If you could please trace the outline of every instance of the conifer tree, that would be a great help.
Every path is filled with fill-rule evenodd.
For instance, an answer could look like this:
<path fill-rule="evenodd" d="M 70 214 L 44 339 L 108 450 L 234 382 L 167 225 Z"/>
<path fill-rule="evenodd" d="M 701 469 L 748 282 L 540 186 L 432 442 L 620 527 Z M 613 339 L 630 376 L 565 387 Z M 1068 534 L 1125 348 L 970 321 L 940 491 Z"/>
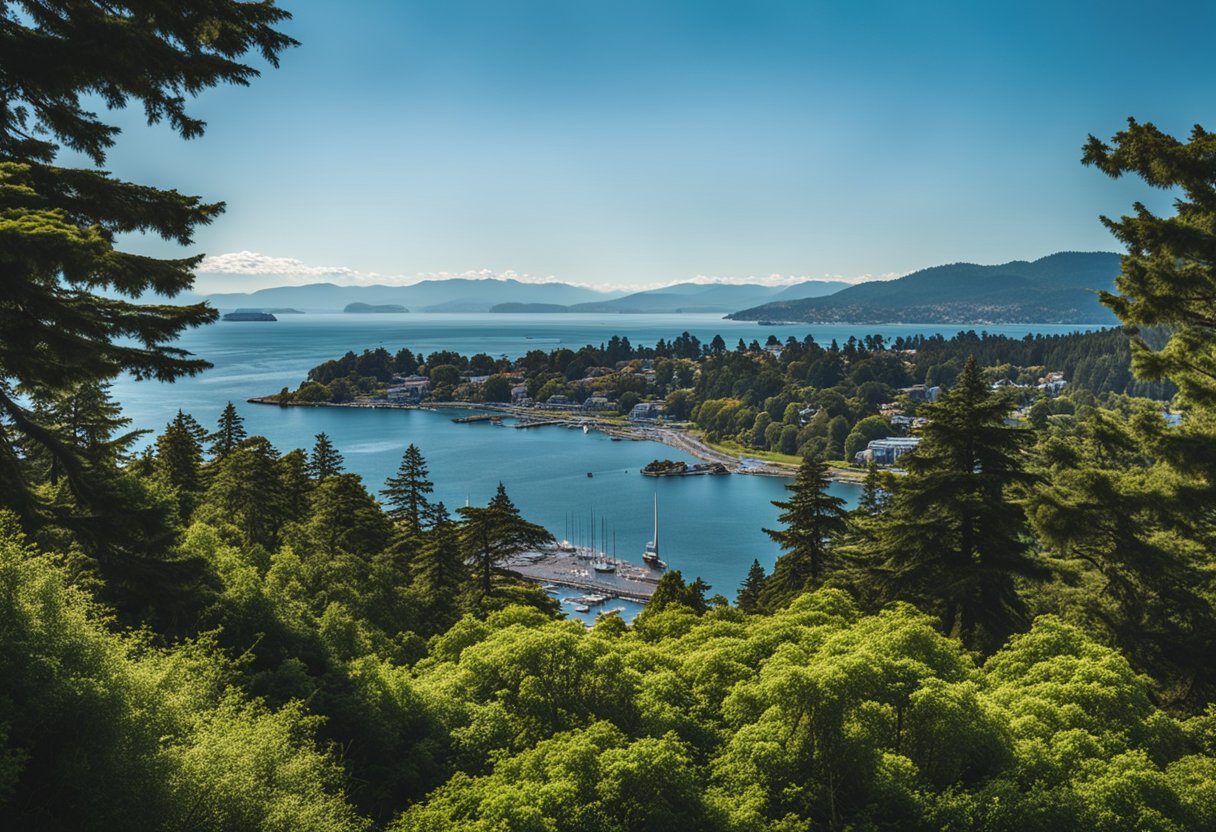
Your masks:
<path fill-rule="evenodd" d="M 435 630 L 442 630 L 455 619 L 455 602 L 460 589 L 468 579 L 468 572 L 461 546 L 459 530 L 443 503 L 439 502 L 433 507 L 433 523 L 414 565 L 413 587 L 428 607 Z"/>
<path fill-rule="evenodd" d="M 277 451 L 265 437 L 255 436 L 245 441 L 221 461 L 199 509 L 216 522 L 233 524 L 241 530 L 248 541 L 272 549 L 277 546 L 279 532 L 288 515 Z"/>
<path fill-rule="evenodd" d="M 806 589 L 821 585 L 829 568 L 829 555 L 832 539 L 846 528 L 844 500 L 828 493 L 829 482 L 827 465 L 819 458 L 805 458 L 800 466 L 794 482 L 784 487 L 793 495 L 786 501 L 773 501 L 773 505 L 783 510 L 778 519 L 786 526 L 781 530 L 763 530 L 786 551 L 778 559 L 762 593 L 763 606 L 770 609 L 783 605 Z"/>
<path fill-rule="evenodd" d="M 761 595 L 766 578 L 765 572 L 758 559 L 754 559 L 745 579 L 741 585 L 736 598 L 736 606 L 743 611 L 751 613 L 759 612 Z"/>
<path fill-rule="evenodd" d="M 294 449 L 279 458 L 277 465 L 280 486 L 282 490 L 284 514 L 286 519 L 292 521 L 301 521 L 307 513 L 313 488 L 313 484 L 307 473 L 308 457 L 301 449 Z"/>
<path fill-rule="evenodd" d="M 201 468 L 202 462 L 202 449 L 191 423 L 198 425 L 193 419 L 180 410 L 156 441 L 155 473 L 160 481 L 172 487 L 177 492 L 180 517 L 183 523 L 188 521 L 197 494 L 202 486 Z"/>
<path fill-rule="evenodd" d="M 458 508 L 458 512 L 464 519 L 460 536 L 467 556 L 476 566 L 483 596 L 489 595 L 492 588 L 492 573 L 495 565 L 513 555 L 553 541 L 553 536 L 545 529 L 524 519 L 505 491 L 504 485 L 500 481 L 495 495 L 485 507 L 467 506 Z"/>
<path fill-rule="evenodd" d="M 901 460 L 908 473 L 901 481 L 877 531 L 872 552 L 879 597 L 885 600 L 904 599 L 918 602 L 939 616 L 943 630 L 974 648 L 994 649 L 1025 622 L 1025 605 L 1018 592 L 1018 580 L 1042 580 L 1047 569 L 1031 551 L 1025 514 L 1010 492 L 1012 486 L 1034 483 L 1037 478 L 1024 469 L 1023 449 L 1033 432 L 1004 424 L 1011 405 L 1006 397 L 990 391 L 972 356 L 954 385 L 937 403 L 921 407 L 928 419 L 920 446 Z"/>
<path fill-rule="evenodd" d="M 308 462 L 307 470 L 310 477 L 319 482 L 342 473 L 344 460 L 342 456 L 333 445 L 327 434 L 322 432 L 315 436 L 315 443 Z"/>
<path fill-rule="evenodd" d="M 214 320 L 217 313 L 206 305 L 138 304 L 125 299 L 153 292 L 168 299 L 191 287 L 200 255 L 165 260 L 121 251 L 115 246 L 119 234 L 143 232 L 189 246 L 194 229 L 220 215 L 224 204 L 116 180 L 99 168 L 120 130 L 87 109 L 81 95 L 95 96 L 109 108 L 119 108 L 133 100 L 142 103 L 149 122 L 165 121 L 185 139 L 201 135 L 205 123 L 186 112 L 187 99 L 206 88 L 224 84 L 246 85 L 259 71 L 242 61 L 253 51 L 272 64 L 294 41 L 273 28 L 289 16 L 271 2 L 163 3 L 146 4 L 19 0 L 0 6 L 0 207 L 8 223 L 0 253 L 5 302 L 0 308 L 0 412 L 6 421 L 5 431 L 38 442 L 56 457 L 79 498 L 94 502 L 100 494 L 74 448 L 41 422 L 15 390 L 29 396 L 111 378 L 126 370 L 138 378 L 168 380 L 198 372 L 209 365 L 170 344 L 184 329 Z M 56 163 L 61 148 L 83 153 L 97 168 L 68 168 Z M 14 455 L 0 451 L 0 483 L 21 482 Z"/>
<path fill-rule="evenodd" d="M 211 442 L 210 453 L 214 459 L 221 460 L 227 457 L 247 436 L 243 419 L 236 410 L 233 403 L 228 401 L 217 423 L 217 430 L 207 437 Z"/>
<path fill-rule="evenodd" d="M 1131 172 L 1153 187 L 1181 191 L 1174 204 L 1176 215 L 1159 218 L 1137 201 L 1133 215 L 1114 220 L 1102 216 L 1102 223 L 1128 247 L 1116 285 L 1117 293 L 1103 292 L 1100 299 L 1128 326 L 1169 326 L 1169 338 L 1161 349 L 1154 351 L 1142 337 L 1132 340 L 1132 360 L 1137 376 L 1149 379 L 1167 378 L 1177 384 L 1184 399 L 1203 408 L 1216 408 L 1216 261 L 1211 254 L 1216 247 L 1216 136 L 1196 124 L 1185 143 L 1149 124 L 1129 119 L 1127 129 L 1116 134 L 1110 146 L 1091 135 L 1084 149 L 1083 164 L 1093 165 L 1114 179 Z"/>
<path fill-rule="evenodd" d="M 388 514 L 394 520 L 405 525 L 408 531 L 415 536 L 419 535 L 433 510 L 427 496 L 433 492 L 433 484 L 429 479 L 427 465 L 419 449 L 412 442 L 406 450 L 396 475 L 386 480 L 386 488 L 380 491 L 389 507 Z"/>
<path fill-rule="evenodd" d="M 878 515 L 886 504 L 887 496 L 883 487 L 882 474 L 875 461 L 871 459 L 868 464 L 866 475 L 863 481 L 861 493 L 855 513 L 871 517 Z"/>

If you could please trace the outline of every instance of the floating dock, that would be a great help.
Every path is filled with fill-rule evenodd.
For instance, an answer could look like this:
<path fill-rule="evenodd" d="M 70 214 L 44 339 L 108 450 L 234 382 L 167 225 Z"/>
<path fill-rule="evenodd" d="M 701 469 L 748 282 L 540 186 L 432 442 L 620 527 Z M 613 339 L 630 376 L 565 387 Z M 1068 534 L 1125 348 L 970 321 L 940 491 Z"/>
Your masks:
<path fill-rule="evenodd" d="M 481 413 L 452 418 L 451 422 L 462 424 L 466 423 L 489 422 L 501 422 L 504 417 L 500 414 Z"/>
<path fill-rule="evenodd" d="M 563 550 L 557 546 L 519 554 L 503 564 L 506 569 L 529 581 L 566 586 L 644 603 L 650 599 L 663 572 L 640 563 L 617 559 L 606 558 L 587 549 Z M 592 565 L 605 560 L 614 565 L 614 572 L 597 572 Z"/>

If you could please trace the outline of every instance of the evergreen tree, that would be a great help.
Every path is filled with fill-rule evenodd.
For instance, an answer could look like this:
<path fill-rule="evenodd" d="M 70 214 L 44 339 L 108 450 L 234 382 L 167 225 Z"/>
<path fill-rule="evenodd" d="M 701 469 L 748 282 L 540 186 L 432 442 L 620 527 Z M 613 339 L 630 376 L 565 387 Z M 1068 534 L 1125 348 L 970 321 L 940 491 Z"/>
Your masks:
<path fill-rule="evenodd" d="M 413 587 L 429 609 L 433 630 L 442 631 L 455 620 L 457 594 L 468 578 L 467 568 L 461 546 L 459 528 L 452 519 L 443 503 L 439 502 L 433 508 L 433 523 L 414 565 Z"/>
<path fill-rule="evenodd" d="M 1169 337 L 1162 348 L 1154 350 L 1143 337 L 1132 340 L 1132 365 L 1140 378 L 1173 380 L 1186 400 L 1206 408 L 1216 408 L 1216 265 L 1212 253 L 1216 246 L 1216 138 L 1196 124 L 1187 143 L 1161 132 L 1152 124 L 1129 119 L 1127 129 L 1114 135 L 1111 147 L 1091 135 L 1084 149 L 1083 163 L 1097 168 L 1113 178 L 1132 172 L 1154 187 L 1182 192 L 1173 203 L 1177 214 L 1159 218 L 1137 201 L 1133 215 L 1114 220 L 1101 217 L 1108 229 L 1128 247 L 1116 285 L 1117 293 L 1102 292 L 1101 299 L 1126 324 L 1134 326 L 1169 326 Z"/>
<path fill-rule="evenodd" d="M 201 490 L 202 480 L 200 469 L 202 464 L 202 449 L 192 425 L 193 419 L 179 410 L 176 416 L 157 439 L 156 448 L 155 472 L 158 479 L 175 490 L 178 501 L 179 515 L 182 522 L 188 522 L 197 493 Z"/>
<path fill-rule="evenodd" d="M 207 437 L 211 442 L 210 453 L 214 459 L 221 460 L 228 456 L 247 436 L 243 419 L 236 410 L 233 403 L 229 401 L 222 412 L 217 424 L 217 430 Z"/>
<path fill-rule="evenodd" d="M 229 523 L 240 529 L 249 543 L 273 549 L 277 546 L 279 532 L 288 516 L 277 451 L 265 437 L 255 436 L 245 441 L 221 461 L 199 509 L 199 515 L 217 525 Z"/>
<path fill-rule="evenodd" d="M 388 514 L 394 520 L 405 525 L 408 531 L 414 535 L 420 534 L 427 519 L 433 510 L 427 496 L 433 492 L 433 483 L 427 478 L 429 474 L 425 460 L 416 445 L 412 443 L 406 449 L 397 474 L 386 481 L 386 488 L 380 491 L 389 507 Z"/>
<path fill-rule="evenodd" d="M 492 588 L 491 578 L 494 566 L 508 557 L 552 541 L 554 537 L 541 526 L 525 521 L 507 494 L 504 486 L 500 481 L 495 495 L 486 507 L 465 506 L 457 510 L 464 519 L 460 535 L 468 558 L 476 567 L 483 596 L 489 595 Z"/>
<path fill-rule="evenodd" d="M 919 602 L 938 615 L 944 631 L 962 639 L 969 647 L 993 650 L 1025 622 L 1025 605 L 1017 590 L 1017 580 L 1040 580 L 1047 576 L 1044 565 L 1031 551 L 1025 514 L 1010 492 L 1011 486 L 1032 484 L 1037 478 L 1025 470 L 1023 449 L 1034 433 L 1005 424 L 1010 405 L 1007 398 L 989 390 L 972 356 L 954 385 L 937 403 L 923 406 L 922 411 L 929 419 L 919 448 L 902 458 L 909 475 L 903 478 L 880 524 L 872 552 L 879 597 L 888 600 L 900 598 Z"/>
<path fill-rule="evenodd" d="M 315 443 L 308 462 L 307 471 L 310 477 L 319 482 L 342 473 L 344 460 L 342 456 L 333 445 L 327 434 L 323 432 L 315 435 Z"/>
<path fill-rule="evenodd" d="M 788 500 L 772 502 L 783 511 L 778 518 L 787 528 L 780 530 L 763 529 L 766 533 L 786 551 L 778 558 L 771 575 L 767 578 L 762 595 L 763 606 L 770 609 L 783 605 L 806 589 L 821 585 L 829 568 L 829 555 L 832 539 L 846 529 L 844 500 L 828 493 L 830 481 L 826 464 L 818 458 L 805 458 L 801 464 L 794 481 L 784 487 L 793 494 Z"/>
<path fill-rule="evenodd" d="M 335 474 L 323 479 L 314 491 L 307 528 L 309 538 L 330 553 L 340 551 L 362 556 L 369 556 L 385 549 L 391 540 L 391 527 L 378 504 L 364 488 L 359 477 L 353 474 Z"/>
<path fill-rule="evenodd" d="M 116 180 L 99 168 L 119 131 L 82 105 L 81 95 L 95 96 L 111 109 L 139 100 L 150 122 L 165 120 L 185 139 L 201 135 L 205 124 L 185 111 L 189 96 L 219 84 L 247 84 L 259 71 L 241 61 L 252 51 L 271 63 L 294 41 L 272 28 L 289 16 L 272 3 L 210 2 L 204 11 L 189 3 L 87 3 L 21 0 L 0 7 L 0 204 L 8 224 L 0 256 L 5 302 L 0 308 L 0 412 L 6 420 L 5 434 L 30 438 L 55 456 L 78 496 L 91 504 L 99 495 L 75 449 L 38 419 L 15 389 L 28 396 L 112 378 L 122 372 L 166 381 L 204 369 L 208 364 L 169 344 L 185 329 L 215 320 L 216 312 L 206 305 L 139 304 L 126 299 L 152 292 L 169 298 L 191 287 L 201 255 L 165 260 L 122 251 L 114 246 L 119 233 L 144 232 L 189 246 L 195 227 L 209 223 L 223 211 L 223 204 Z M 0 449 L 0 484 L 21 483 L 15 456 Z M 66 149 L 86 155 L 97 168 L 63 168 L 59 151 Z"/>
<path fill-rule="evenodd" d="M 759 612 L 761 595 L 766 578 L 765 572 L 758 559 L 754 559 L 745 579 L 739 589 L 736 599 L 736 606 L 743 611 L 751 613 Z"/>
<path fill-rule="evenodd" d="M 861 494 L 859 498 L 856 513 L 870 517 L 878 515 L 885 506 L 887 499 L 881 472 L 877 464 L 871 459 L 868 464 L 866 475 L 863 481 Z"/>
<path fill-rule="evenodd" d="M 307 473 L 308 456 L 301 449 L 294 449 L 280 457 L 277 464 L 280 486 L 282 491 L 284 515 L 289 521 L 300 521 L 304 519 L 309 507 L 313 484 Z"/>

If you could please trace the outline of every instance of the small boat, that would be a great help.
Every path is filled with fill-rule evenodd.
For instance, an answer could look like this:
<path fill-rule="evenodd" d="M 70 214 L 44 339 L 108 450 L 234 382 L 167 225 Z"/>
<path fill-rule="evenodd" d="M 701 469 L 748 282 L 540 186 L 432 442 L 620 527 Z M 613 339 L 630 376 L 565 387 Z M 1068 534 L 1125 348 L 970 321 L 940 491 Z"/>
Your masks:
<path fill-rule="evenodd" d="M 584 434 L 588 434 L 590 430 L 589 426 L 583 424 L 582 429 L 582 430 Z"/>
<path fill-rule="evenodd" d="M 589 478 L 591 478 L 593 477 L 593 473 L 591 472 L 587 472 L 586 476 Z"/>
<path fill-rule="evenodd" d="M 574 611 L 578 613 L 586 613 L 590 612 L 590 607 L 586 605 L 578 605 L 573 607 Z"/>
<path fill-rule="evenodd" d="M 609 441 L 618 442 L 622 441 L 622 438 L 618 436 L 611 436 Z"/>
<path fill-rule="evenodd" d="M 594 571 L 602 573 L 614 573 L 616 568 L 615 564 L 605 561 L 600 561 L 593 563 Z"/>

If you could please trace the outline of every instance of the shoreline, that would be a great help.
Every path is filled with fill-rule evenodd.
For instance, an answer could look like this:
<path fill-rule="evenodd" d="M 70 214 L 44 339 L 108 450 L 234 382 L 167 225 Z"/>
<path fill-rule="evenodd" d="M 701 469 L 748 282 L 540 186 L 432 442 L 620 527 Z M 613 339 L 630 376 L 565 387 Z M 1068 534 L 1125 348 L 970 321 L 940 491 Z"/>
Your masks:
<path fill-rule="evenodd" d="M 761 459 L 748 459 L 745 454 L 735 455 L 716 448 L 688 430 L 655 424 L 638 424 L 605 419 L 573 412 L 538 413 L 531 409 L 504 404 L 460 402 L 433 402 L 419 405 L 384 402 L 296 402 L 280 403 L 272 395 L 247 398 L 248 403 L 286 408 L 291 407 L 317 407 L 367 409 L 419 410 L 437 412 L 445 410 L 466 410 L 505 414 L 520 419 L 533 428 L 548 425 L 575 425 L 598 431 L 619 439 L 634 441 L 654 441 L 682 451 L 702 461 L 723 464 L 731 474 L 737 474 L 791 478 L 795 476 L 798 465 Z M 829 478 L 834 482 L 859 484 L 866 472 L 829 466 Z"/>

